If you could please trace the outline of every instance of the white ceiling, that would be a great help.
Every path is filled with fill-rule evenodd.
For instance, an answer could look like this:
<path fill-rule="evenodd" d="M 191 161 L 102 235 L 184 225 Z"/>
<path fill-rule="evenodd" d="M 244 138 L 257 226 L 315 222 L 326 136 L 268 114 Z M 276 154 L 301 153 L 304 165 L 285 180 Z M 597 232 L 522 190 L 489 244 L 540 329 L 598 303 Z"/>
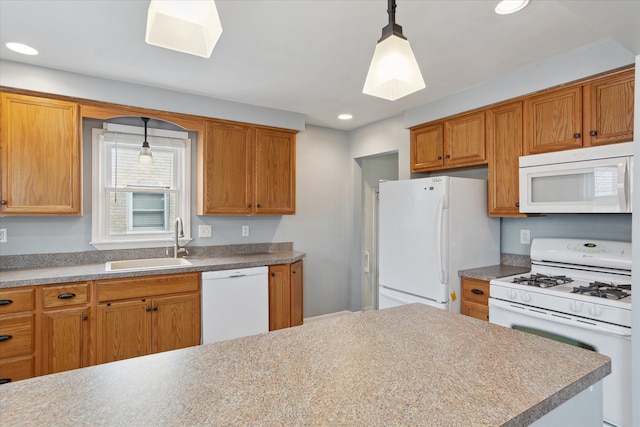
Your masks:
<path fill-rule="evenodd" d="M 393 102 L 361 94 L 371 58 L 382 28 L 387 22 L 387 0 L 215 0 L 224 31 L 209 60 L 148 45 L 144 41 L 149 0 L 69 0 L 0 0 L 0 59 L 174 90 L 305 114 L 307 123 L 347 130 L 399 114 L 406 110 L 466 89 L 578 47 L 611 40 L 636 55 L 640 54 L 640 0 L 532 0 L 528 7 L 516 15 L 500 16 L 492 12 L 497 0 L 397 0 L 396 20 L 411 44 L 427 85 L 426 89 Z M 39 50 L 40 55 L 29 57 L 10 52 L 3 44 L 8 41 L 24 42 Z M 345 112 L 353 113 L 354 119 L 347 122 L 337 120 L 337 114 Z"/>

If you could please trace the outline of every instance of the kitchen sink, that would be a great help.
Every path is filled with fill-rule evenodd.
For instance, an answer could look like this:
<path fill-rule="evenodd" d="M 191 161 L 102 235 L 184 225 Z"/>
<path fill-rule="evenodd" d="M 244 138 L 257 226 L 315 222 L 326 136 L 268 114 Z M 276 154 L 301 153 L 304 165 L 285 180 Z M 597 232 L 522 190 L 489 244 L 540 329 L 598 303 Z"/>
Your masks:
<path fill-rule="evenodd" d="M 173 268 L 192 265 L 191 262 L 183 258 L 152 258 L 148 259 L 140 259 L 130 260 L 112 261 L 106 262 L 106 271 L 140 270 L 157 269 Z"/>

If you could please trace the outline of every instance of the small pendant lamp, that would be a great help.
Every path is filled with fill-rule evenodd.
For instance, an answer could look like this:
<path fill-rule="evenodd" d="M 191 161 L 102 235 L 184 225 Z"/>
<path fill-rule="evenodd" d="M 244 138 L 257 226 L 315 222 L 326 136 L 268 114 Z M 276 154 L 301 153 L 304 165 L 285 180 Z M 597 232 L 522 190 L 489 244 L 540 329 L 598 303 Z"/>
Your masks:
<path fill-rule="evenodd" d="M 393 101 L 425 88 L 425 84 L 416 60 L 409 43 L 402 33 L 402 27 L 395 23 L 395 14 L 396 4 L 395 0 L 388 0 L 389 24 L 382 29 L 382 36 L 376 46 L 374 54 L 363 89 L 363 93 Z"/>
<path fill-rule="evenodd" d="M 147 125 L 150 118 L 142 117 L 144 124 L 144 141 L 137 160 L 137 164 L 153 165 L 154 161 L 147 138 Z"/>

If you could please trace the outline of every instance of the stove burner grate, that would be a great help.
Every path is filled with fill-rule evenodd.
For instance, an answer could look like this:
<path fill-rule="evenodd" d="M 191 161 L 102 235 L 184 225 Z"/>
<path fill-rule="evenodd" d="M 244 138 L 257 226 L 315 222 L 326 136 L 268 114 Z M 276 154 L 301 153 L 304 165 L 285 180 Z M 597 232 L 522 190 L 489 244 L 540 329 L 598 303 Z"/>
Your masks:
<path fill-rule="evenodd" d="M 626 284 L 618 285 L 605 283 L 595 281 L 597 282 L 592 282 L 587 286 L 574 287 L 572 293 L 576 293 L 610 299 L 622 299 L 631 296 L 631 284 Z"/>
<path fill-rule="evenodd" d="M 517 277 L 513 279 L 513 283 L 523 284 L 523 285 L 539 287 L 544 288 L 552 287 L 571 282 L 574 280 L 569 277 L 565 276 L 550 276 L 542 274 L 534 274 L 527 276 Z"/>

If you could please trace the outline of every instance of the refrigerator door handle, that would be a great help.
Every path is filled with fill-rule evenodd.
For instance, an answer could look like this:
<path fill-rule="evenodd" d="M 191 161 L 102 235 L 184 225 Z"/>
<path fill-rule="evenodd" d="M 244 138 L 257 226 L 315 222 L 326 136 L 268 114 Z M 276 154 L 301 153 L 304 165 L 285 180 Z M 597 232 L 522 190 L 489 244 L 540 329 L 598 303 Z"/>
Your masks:
<path fill-rule="evenodd" d="M 438 268 L 438 274 L 439 280 L 441 284 L 446 284 L 448 281 L 447 275 L 443 265 L 442 243 L 443 237 L 443 228 L 444 226 L 443 219 L 445 207 L 446 197 L 443 193 L 440 198 L 438 205 L 437 212 L 437 224 L 436 249 L 436 253 Z"/>

